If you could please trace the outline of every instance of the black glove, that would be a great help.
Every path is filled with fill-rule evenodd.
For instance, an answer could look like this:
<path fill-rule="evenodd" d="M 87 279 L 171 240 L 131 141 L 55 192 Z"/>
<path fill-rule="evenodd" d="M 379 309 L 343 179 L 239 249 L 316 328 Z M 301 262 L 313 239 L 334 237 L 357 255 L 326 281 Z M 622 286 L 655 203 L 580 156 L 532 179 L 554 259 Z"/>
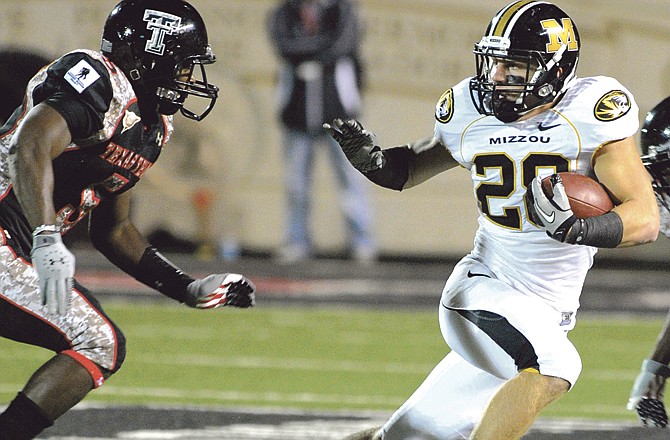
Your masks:
<path fill-rule="evenodd" d="M 353 119 L 344 121 L 340 119 L 335 119 L 332 124 L 323 123 L 323 127 L 335 140 L 340 146 L 349 161 L 356 169 L 365 174 L 380 169 L 384 163 L 384 158 L 380 147 L 374 145 L 374 135 L 364 129 L 360 123 Z"/>

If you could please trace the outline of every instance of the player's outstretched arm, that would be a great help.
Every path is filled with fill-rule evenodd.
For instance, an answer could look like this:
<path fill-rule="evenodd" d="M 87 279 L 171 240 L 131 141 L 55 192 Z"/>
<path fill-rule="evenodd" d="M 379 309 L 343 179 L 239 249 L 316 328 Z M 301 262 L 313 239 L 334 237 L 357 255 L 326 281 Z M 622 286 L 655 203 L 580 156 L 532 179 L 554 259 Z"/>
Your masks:
<path fill-rule="evenodd" d="M 444 145 L 437 139 L 432 136 L 405 145 L 383 149 L 376 145 L 374 135 L 363 128 L 359 121 L 335 119 L 332 124 L 323 124 L 324 128 L 335 140 L 339 144 L 350 163 L 371 181 L 383 187 L 400 191 L 417 185 L 440 173 L 458 165 Z"/>
<path fill-rule="evenodd" d="M 207 309 L 228 306 L 246 308 L 255 305 L 255 287 L 251 281 L 242 275 L 226 273 L 210 275 L 202 279 L 196 279 L 185 273 L 149 244 L 147 240 L 142 236 L 129 219 L 130 197 L 127 192 L 101 204 L 91 214 L 89 233 L 93 245 L 115 265 L 144 284 L 171 298 L 194 308 Z"/>

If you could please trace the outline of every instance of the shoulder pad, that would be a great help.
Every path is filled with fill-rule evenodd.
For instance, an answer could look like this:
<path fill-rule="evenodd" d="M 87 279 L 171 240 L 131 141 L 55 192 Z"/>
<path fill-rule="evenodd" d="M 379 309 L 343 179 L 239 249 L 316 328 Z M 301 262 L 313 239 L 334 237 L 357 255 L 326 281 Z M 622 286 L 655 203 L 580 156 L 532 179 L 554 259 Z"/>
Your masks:
<path fill-rule="evenodd" d="M 101 60 L 96 59 L 85 52 L 78 51 L 67 54 L 57 60 L 48 67 L 46 83 L 51 85 L 46 88 L 56 91 L 73 94 L 90 105 L 98 112 L 105 113 L 108 109 L 113 96 L 113 88 L 110 82 L 110 75 L 108 69 Z"/>

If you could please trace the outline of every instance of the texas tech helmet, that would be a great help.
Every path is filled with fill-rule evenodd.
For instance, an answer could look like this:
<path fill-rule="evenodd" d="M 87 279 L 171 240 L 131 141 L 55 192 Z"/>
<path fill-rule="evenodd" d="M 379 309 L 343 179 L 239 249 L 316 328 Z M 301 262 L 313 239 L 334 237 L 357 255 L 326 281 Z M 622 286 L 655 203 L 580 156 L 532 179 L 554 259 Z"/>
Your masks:
<path fill-rule="evenodd" d="M 100 51 L 119 67 L 128 77 L 140 99 L 156 101 L 159 113 L 169 115 L 179 111 L 190 119 L 201 120 L 211 111 L 217 98 L 219 88 L 208 83 L 204 65 L 215 62 L 215 57 L 208 43 L 207 32 L 203 19 L 193 6 L 183 0 L 122 0 L 112 11 L 105 22 Z M 204 109 L 198 113 L 184 108 L 184 101 L 189 95 L 206 99 Z"/>
<path fill-rule="evenodd" d="M 668 203 L 670 192 L 670 96 L 659 103 L 651 110 L 647 113 L 641 129 L 641 135 L 642 161 L 653 180 L 653 185 L 657 195 L 664 206 L 670 210 Z"/>
<path fill-rule="evenodd" d="M 472 99 L 478 111 L 482 114 L 493 116 L 504 122 L 513 122 L 534 108 L 551 102 L 563 93 L 575 75 L 581 43 L 577 28 L 570 17 L 558 7 L 549 2 L 524 0 L 513 2 L 499 11 L 490 22 L 482 39 L 475 45 L 474 52 L 476 59 L 476 76 L 469 82 Z M 509 76 L 504 84 L 493 79 L 496 67 L 500 62 L 521 67 L 519 76 Z M 510 93 L 504 93 L 500 86 L 515 86 L 519 92 L 510 97 Z"/>

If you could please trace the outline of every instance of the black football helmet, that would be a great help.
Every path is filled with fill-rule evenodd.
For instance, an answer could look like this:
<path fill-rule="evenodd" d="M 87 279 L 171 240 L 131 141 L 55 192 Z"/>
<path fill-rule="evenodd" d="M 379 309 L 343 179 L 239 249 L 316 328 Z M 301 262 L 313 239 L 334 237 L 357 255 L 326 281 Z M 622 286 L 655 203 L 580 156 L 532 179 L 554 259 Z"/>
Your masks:
<path fill-rule="evenodd" d="M 641 144 L 642 154 L 641 158 L 643 163 L 653 180 L 652 184 L 660 202 L 670 211 L 668 196 L 670 196 L 670 96 L 659 103 L 651 110 L 647 114 L 644 120 L 641 130 Z"/>
<path fill-rule="evenodd" d="M 208 83 L 204 65 L 215 63 L 215 56 L 208 43 L 207 31 L 203 19 L 194 7 L 182 0 L 122 0 L 112 11 L 105 22 L 100 51 L 126 74 L 141 100 L 155 100 L 160 114 L 170 115 L 179 111 L 188 118 L 200 121 L 212 110 L 218 95 L 218 87 Z M 207 100 L 199 114 L 184 107 L 184 101 L 190 94 Z"/>
<path fill-rule="evenodd" d="M 578 30 L 570 17 L 558 7 L 548 2 L 523 0 L 514 2 L 499 11 L 490 22 L 482 39 L 475 45 L 474 52 L 476 59 L 476 75 L 470 82 L 470 89 L 473 102 L 479 113 L 495 117 L 504 122 L 513 122 L 534 108 L 551 102 L 564 92 L 575 75 L 581 45 Z M 518 75 L 508 75 L 506 81 L 502 82 L 493 78 L 499 63 L 522 66 Z M 514 86 L 514 93 L 510 93 L 509 86 Z"/>

